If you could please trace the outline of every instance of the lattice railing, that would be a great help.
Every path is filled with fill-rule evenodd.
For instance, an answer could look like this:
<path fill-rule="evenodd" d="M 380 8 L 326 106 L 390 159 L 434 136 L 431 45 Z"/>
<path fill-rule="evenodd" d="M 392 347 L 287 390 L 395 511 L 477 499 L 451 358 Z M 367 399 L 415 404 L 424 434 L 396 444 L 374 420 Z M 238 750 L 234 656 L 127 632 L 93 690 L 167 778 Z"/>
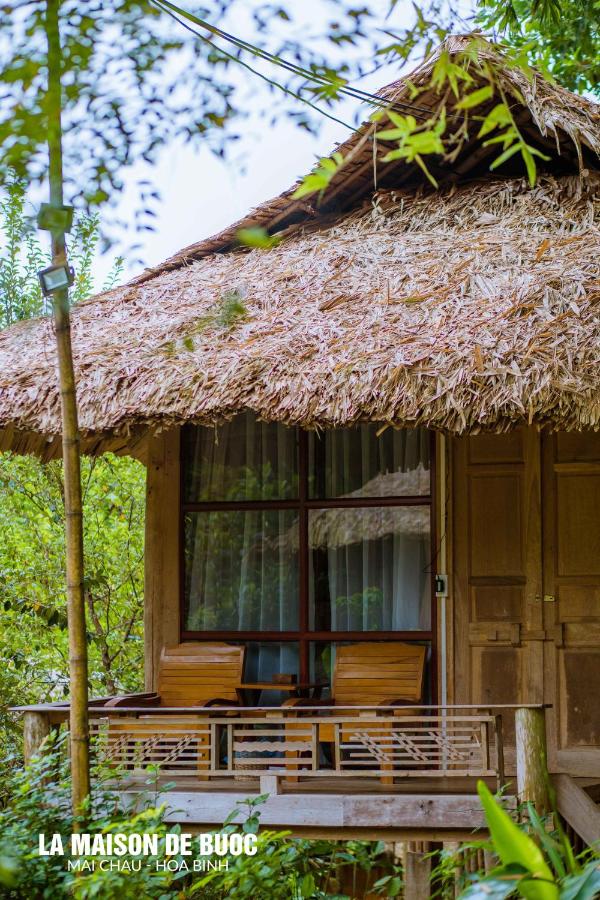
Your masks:
<path fill-rule="evenodd" d="M 191 777 L 199 779 L 258 776 L 266 774 L 281 776 L 293 781 L 300 777 L 336 776 L 381 778 L 385 782 L 412 777 L 503 776 L 500 717 L 490 714 L 435 711 L 416 714 L 395 708 L 353 711 L 337 709 L 325 712 L 303 712 L 268 709 L 228 712 L 211 709 L 204 713 L 158 710 L 130 714 L 115 710 L 104 716 L 104 711 L 91 721 L 97 757 L 118 769 L 128 778 L 146 777 L 151 770 L 165 777 Z"/>

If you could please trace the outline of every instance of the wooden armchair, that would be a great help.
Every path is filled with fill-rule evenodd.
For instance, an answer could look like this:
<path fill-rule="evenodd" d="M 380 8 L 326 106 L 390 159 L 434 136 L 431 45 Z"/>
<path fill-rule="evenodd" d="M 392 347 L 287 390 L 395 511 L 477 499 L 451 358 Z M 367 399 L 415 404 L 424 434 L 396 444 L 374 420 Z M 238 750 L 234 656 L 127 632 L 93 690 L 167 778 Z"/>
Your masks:
<path fill-rule="evenodd" d="M 157 693 L 132 694 L 113 698 L 104 704 L 108 707 L 160 706 L 167 707 L 207 707 L 219 705 L 239 705 L 237 688 L 242 681 L 244 663 L 245 647 L 220 643 L 190 642 L 162 649 L 158 677 L 158 689 Z"/>
<path fill-rule="evenodd" d="M 205 713 L 199 712 L 214 706 L 238 706 L 237 688 L 242 681 L 245 651 L 245 647 L 219 643 L 191 642 L 163 649 L 160 660 L 157 692 L 117 697 L 104 703 L 107 708 L 143 707 L 145 711 L 123 717 L 111 718 L 109 728 L 109 752 L 115 762 L 133 768 L 156 764 L 172 770 L 174 774 L 192 774 L 196 777 L 206 777 L 203 773 L 215 764 L 211 759 L 210 736 Z M 193 716 L 188 713 L 153 715 L 146 707 L 185 707 L 199 714 Z"/>
<path fill-rule="evenodd" d="M 287 707 L 298 707 L 299 714 L 302 706 L 344 707 L 379 706 L 383 707 L 419 705 L 422 701 L 427 646 L 397 642 L 364 642 L 337 647 L 333 674 L 331 698 L 318 701 L 292 698 L 283 705 Z M 319 742 L 333 744 L 335 740 L 335 726 L 325 721 L 318 726 Z M 357 726 L 344 724 L 341 728 L 340 738 L 344 741 Z M 386 719 L 408 714 L 404 709 L 382 712 Z M 377 711 L 364 711 L 364 717 L 372 719 L 377 715 Z M 381 729 L 393 728 L 392 721 L 381 722 Z M 294 723 L 290 723 L 287 727 L 293 740 Z M 393 777 L 386 776 L 381 779 L 385 783 L 393 783 Z M 388 764 L 382 764 L 381 768 L 388 768 Z"/>

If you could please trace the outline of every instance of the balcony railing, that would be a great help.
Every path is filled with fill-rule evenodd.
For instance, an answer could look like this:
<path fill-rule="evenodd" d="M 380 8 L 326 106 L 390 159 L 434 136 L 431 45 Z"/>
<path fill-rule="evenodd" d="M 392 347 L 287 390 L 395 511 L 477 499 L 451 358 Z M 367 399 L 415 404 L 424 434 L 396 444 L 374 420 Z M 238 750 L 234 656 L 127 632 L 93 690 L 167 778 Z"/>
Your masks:
<path fill-rule="evenodd" d="M 163 778 L 197 781 L 271 775 L 291 783 L 300 779 L 325 777 L 376 778 L 387 784 L 410 778 L 494 777 L 502 785 L 504 777 L 501 713 L 486 707 L 430 707 L 400 706 L 253 708 L 222 707 L 203 709 L 156 707 L 108 707 L 100 703 L 90 706 L 90 730 L 95 758 L 115 768 L 115 776 L 126 782 L 147 781 L 149 771 Z M 29 716 L 45 714 L 54 723 L 66 720 L 69 711 L 66 703 L 28 709 Z"/>

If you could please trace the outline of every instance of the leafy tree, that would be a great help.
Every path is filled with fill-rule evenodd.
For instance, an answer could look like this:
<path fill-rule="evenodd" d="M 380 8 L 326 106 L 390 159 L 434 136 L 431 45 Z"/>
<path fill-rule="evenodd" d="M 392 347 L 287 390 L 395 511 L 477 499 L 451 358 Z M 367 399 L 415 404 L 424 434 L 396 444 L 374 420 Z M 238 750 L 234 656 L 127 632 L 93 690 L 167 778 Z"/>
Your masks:
<path fill-rule="evenodd" d="M 524 50 L 533 64 L 543 67 L 561 84 L 571 90 L 581 93 L 588 92 L 600 97 L 600 2 L 596 0 L 483 0 L 477 21 L 488 31 L 499 33 L 511 46 Z"/>
<path fill-rule="evenodd" d="M 2 599 L 0 607 L 0 724 L 5 752 L 19 754 L 19 745 L 13 719 L 5 710 L 12 705 L 64 699 L 68 692 L 68 660 L 64 574 L 64 488 L 61 462 L 43 463 L 34 457 L 2 453 L 0 459 L 0 583 Z M 82 460 L 86 575 L 85 598 L 88 615 L 87 639 L 90 652 L 90 689 L 96 695 L 141 689 L 143 678 L 143 543 L 145 475 L 143 465 L 132 459 L 106 454 L 102 457 Z M 37 270 L 48 263 L 26 214 L 25 184 L 12 175 L 0 206 L 0 328 L 45 311 L 45 302 L 38 285 Z M 75 226 L 71 254 L 77 263 L 77 279 L 71 296 L 80 301 L 93 292 L 92 263 L 98 240 L 97 217 L 81 217 Z M 117 260 L 107 279 L 107 286 L 119 277 L 122 261 Z"/>

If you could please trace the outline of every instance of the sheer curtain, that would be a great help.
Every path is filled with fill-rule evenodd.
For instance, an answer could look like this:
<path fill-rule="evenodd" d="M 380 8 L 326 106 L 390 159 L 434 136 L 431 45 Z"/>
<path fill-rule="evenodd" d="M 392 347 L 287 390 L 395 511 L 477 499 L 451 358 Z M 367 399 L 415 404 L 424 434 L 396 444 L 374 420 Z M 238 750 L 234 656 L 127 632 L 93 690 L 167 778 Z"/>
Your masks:
<path fill-rule="evenodd" d="M 314 618 L 319 627 L 339 631 L 428 630 L 430 626 L 430 513 L 429 506 L 408 506 L 318 510 L 309 515 L 309 539 L 313 563 L 311 567 Z M 311 455 L 314 475 L 313 491 L 317 496 L 359 498 L 427 496 L 430 490 L 429 437 L 426 431 L 388 429 L 378 438 L 374 426 L 362 426 L 358 428 L 327 432 L 314 440 Z"/>
<path fill-rule="evenodd" d="M 188 511 L 185 518 L 185 560 L 186 628 L 195 631 L 295 631 L 298 627 L 298 510 L 220 510 Z M 298 461 L 296 430 L 257 421 L 253 415 L 245 414 L 215 429 L 193 428 L 184 430 L 184 498 L 186 502 L 233 502 L 295 499 L 298 495 Z M 263 642 L 248 646 L 246 676 L 256 680 L 269 680 L 275 672 L 297 672 L 297 646 Z"/>

